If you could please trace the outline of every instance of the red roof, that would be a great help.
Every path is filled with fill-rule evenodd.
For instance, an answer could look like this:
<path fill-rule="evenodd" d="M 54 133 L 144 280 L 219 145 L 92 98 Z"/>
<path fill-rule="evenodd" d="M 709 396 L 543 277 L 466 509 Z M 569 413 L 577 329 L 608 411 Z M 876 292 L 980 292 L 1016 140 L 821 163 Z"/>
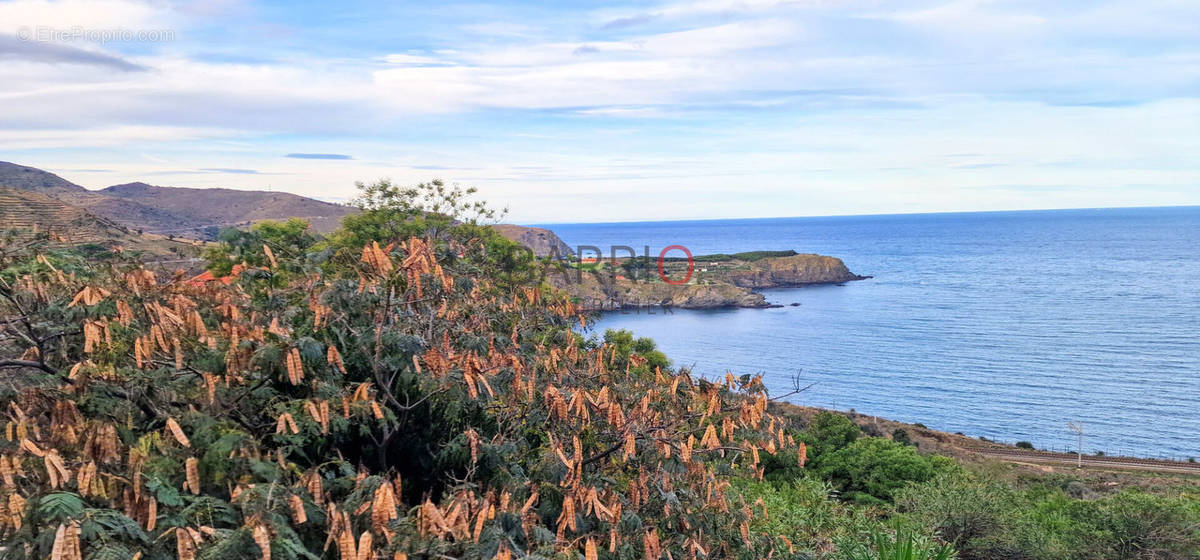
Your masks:
<path fill-rule="evenodd" d="M 206 271 L 189 279 L 189 283 L 197 285 L 203 285 L 209 282 L 217 281 L 228 286 L 245 268 L 242 264 L 233 265 L 233 267 L 230 275 L 218 278 L 210 271 Z"/>

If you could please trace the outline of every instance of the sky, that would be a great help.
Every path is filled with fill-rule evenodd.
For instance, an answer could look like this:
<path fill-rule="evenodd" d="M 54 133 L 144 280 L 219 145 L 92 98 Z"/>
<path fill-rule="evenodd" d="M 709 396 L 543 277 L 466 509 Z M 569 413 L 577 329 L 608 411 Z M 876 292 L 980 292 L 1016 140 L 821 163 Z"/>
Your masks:
<path fill-rule="evenodd" d="M 49 170 L 92 189 L 136 180 L 166 186 L 272 189 L 338 202 L 354 197 L 356 182 L 388 178 L 405 184 L 435 179 L 473 186 L 517 223 L 545 223 L 1200 204 L 1200 11 L 1194 1 L 987 1 L 685 0 L 662 2 L 277 2 L 244 0 L 13 0 L 0 2 L 0 159 Z"/>

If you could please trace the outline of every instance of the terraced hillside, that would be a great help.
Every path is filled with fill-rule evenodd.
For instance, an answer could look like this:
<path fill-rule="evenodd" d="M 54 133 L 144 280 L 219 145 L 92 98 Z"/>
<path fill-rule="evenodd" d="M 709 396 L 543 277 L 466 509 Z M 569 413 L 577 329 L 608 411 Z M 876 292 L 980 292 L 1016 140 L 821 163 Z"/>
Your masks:
<path fill-rule="evenodd" d="M 28 238 L 39 232 L 48 232 L 68 243 L 99 243 L 131 241 L 137 235 L 124 227 L 111 221 L 94 215 L 78 207 L 68 205 L 55 198 L 37 193 L 7 188 L 0 188 L 0 222 L 4 231 L 18 238 Z"/>
<path fill-rule="evenodd" d="M 140 235 L 126 227 L 105 218 L 95 215 L 80 207 L 69 205 L 56 198 L 38 193 L 0 187 L 0 244 L 19 242 L 31 239 L 40 233 L 50 234 L 52 244 L 71 245 L 95 244 L 109 247 L 118 246 L 132 250 L 143 251 L 155 256 L 166 256 L 170 255 L 189 256 L 199 252 L 199 246 L 192 242 L 171 240 L 158 236 Z"/>

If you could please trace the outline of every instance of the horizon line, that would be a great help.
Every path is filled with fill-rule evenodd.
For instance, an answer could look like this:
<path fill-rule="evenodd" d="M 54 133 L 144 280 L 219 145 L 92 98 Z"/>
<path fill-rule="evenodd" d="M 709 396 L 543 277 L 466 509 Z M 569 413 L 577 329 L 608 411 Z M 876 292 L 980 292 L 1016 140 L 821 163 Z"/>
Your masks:
<path fill-rule="evenodd" d="M 1131 206 L 1077 207 L 988 210 L 960 210 L 917 212 L 883 212 L 852 214 L 824 214 L 781 216 L 714 218 L 691 218 L 656 220 L 637 219 L 633 220 L 552 222 L 529 222 L 522 224 L 506 222 L 500 224 L 523 225 L 529 227 L 539 227 L 569 225 L 596 225 L 619 224 L 707 222 L 730 221 L 775 220 L 821 218 L 876 217 L 936 215 L 971 214 L 1025 213 L 1063 211 L 1086 211 L 1152 209 L 1177 209 L 1200 208 L 1200 204 L 1178 204 L 1180 205 Z"/>

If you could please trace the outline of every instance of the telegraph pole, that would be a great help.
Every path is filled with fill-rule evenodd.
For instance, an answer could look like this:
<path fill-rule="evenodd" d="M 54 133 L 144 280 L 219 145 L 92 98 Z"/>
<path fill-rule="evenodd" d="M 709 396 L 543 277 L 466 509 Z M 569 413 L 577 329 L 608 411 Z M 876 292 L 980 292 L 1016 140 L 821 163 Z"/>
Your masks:
<path fill-rule="evenodd" d="M 1077 435 L 1077 452 L 1078 456 L 1077 463 L 1077 468 L 1082 468 L 1082 449 L 1084 434 L 1084 427 L 1082 422 L 1077 424 L 1074 422 L 1068 422 L 1069 429 Z"/>

